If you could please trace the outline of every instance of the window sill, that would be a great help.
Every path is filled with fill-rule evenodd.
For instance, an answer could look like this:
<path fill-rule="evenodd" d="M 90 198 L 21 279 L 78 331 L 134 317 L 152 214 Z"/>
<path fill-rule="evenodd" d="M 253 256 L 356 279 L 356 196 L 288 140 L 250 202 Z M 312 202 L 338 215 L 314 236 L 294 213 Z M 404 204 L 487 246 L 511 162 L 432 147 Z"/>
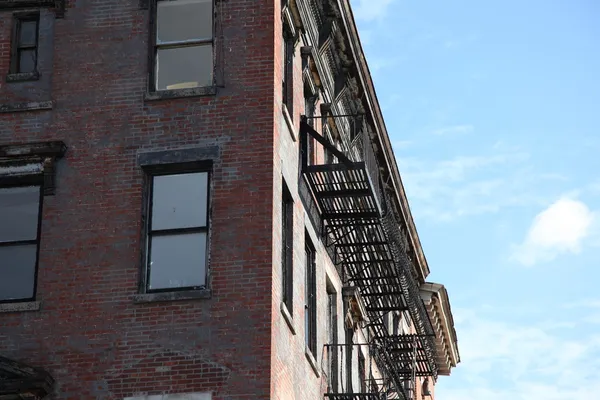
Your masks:
<path fill-rule="evenodd" d="M 36 102 L 14 103 L 0 104 L 0 113 L 24 112 L 25 111 L 51 110 L 53 107 L 53 101 L 43 101 L 41 102 Z"/>
<path fill-rule="evenodd" d="M 0 313 L 22 312 L 35 311 L 39 311 L 41 306 L 41 301 L 27 301 L 29 302 L 5 303 L 0 304 Z"/>
<path fill-rule="evenodd" d="M 297 141 L 297 137 L 293 121 L 289 113 L 286 105 L 284 104 L 282 107 L 282 113 L 287 125 L 288 129 L 293 140 L 295 142 Z"/>
<path fill-rule="evenodd" d="M 305 347 L 305 355 L 310 365 L 314 372 L 317 377 L 320 377 L 320 372 L 315 359 L 312 353 L 308 347 Z"/>
<path fill-rule="evenodd" d="M 146 92 L 144 99 L 146 101 L 154 101 L 193 97 L 210 96 L 216 95 L 217 91 L 217 86 L 207 86 L 205 87 L 201 87 L 185 89 L 164 90 L 160 91 Z"/>
<path fill-rule="evenodd" d="M 205 299 L 211 298 L 212 294 L 210 289 L 203 289 L 199 290 L 179 291 L 170 292 L 148 293 L 134 295 L 133 300 L 135 304 L 158 302 L 167 302 L 188 300 Z"/>
<path fill-rule="evenodd" d="M 7 75 L 6 77 L 6 81 L 7 83 L 18 82 L 35 81 L 39 80 L 40 76 L 39 72 L 35 71 L 37 72 L 23 73 L 12 73 Z"/>
<path fill-rule="evenodd" d="M 296 335 L 296 331 L 294 326 L 293 319 L 286 306 L 285 303 L 281 302 L 280 305 L 280 309 L 284 318 L 285 321 L 291 331 L 293 335 Z"/>

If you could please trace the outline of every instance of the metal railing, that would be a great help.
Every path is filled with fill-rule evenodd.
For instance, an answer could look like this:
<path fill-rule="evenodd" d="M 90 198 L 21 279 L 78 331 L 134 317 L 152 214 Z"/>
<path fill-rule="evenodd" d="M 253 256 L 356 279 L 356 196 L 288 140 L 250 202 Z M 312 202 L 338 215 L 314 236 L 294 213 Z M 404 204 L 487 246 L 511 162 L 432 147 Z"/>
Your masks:
<path fill-rule="evenodd" d="M 381 187 L 381 182 L 378 163 L 375 154 L 369 132 L 365 129 L 361 129 L 352 142 L 350 153 L 354 152 L 360 156 L 356 161 L 365 163 L 365 167 L 369 177 L 372 186 L 374 190 L 376 199 L 380 207 L 384 207 L 383 194 Z"/>
<path fill-rule="evenodd" d="M 400 240 L 402 233 L 389 205 L 385 208 L 389 211 L 382 218 L 384 230 L 390 242 L 391 251 L 399 274 L 402 290 L 405 294 L 405 299 L 407 303 L 411 317 L 417 328 L 417 332 L 423 336 L 425 350 L 430 361 L 430 366 L 433 372 L 433 376 L 437 377 L 437 369 L 435 363 L 435 343 L 434 341 L 435 333 L 427 312 L 425 305 L 421 299 L 419 287 L 412 273 L 413 266 L 411 261 L 401 246 Z M 386 197 L 385 201 L 390 201 Z"/>
<path fill-rule="evenodd" d="M 415 322 L 419 334 L 424 335 L 425 346 L 427 354 L 431 361 L 431 367 L 435 376 L 437 372 L 435 365 L 435 347 L 434 338 L 435 334 L 425 306 L 421 298 L 419 288 L 412 272 L 413 268 L 412 262 L 406 253 L 407 241 L 406 234 L 401 231 L 399 221 L 397 221 L 390 203 L 392 200 L 382 191 L 378 165 L 369 133 L 366 129 L 362 129 L 356 136 L 352 147 L 359 149 L 362 157 L 361 161 L 365 163 L 365 167 L 369 176 L 383 213 L 381 218 L 385 233 L 390 246 L 399 275 L 402 287 L 411 316 Z"/>
<path fill-rule="evenodd" d="M 389 364 L 389 357 L 384 348 L 374 343 L 366 343 L 362 344 L 325 344 L 323 353 L 322 368 L 327 384 L 325 398 L 338 398 L 334 395 L 343 395 L 347 398 L 376 399 L 407 399 L 404 391 L 403 384 L 399 377 L 394 375 L 393 366 Z"/>
<path fill-rule="evenodd" d="M 389 267 L 381 269 L 387 274 L 396 275 L 385 284 L 398 286 L 390 291 L 403 293 L 403 297 L 416 328 L 418 334 L 423 337 L 423 346 L 429 362 L 433 377 L 437 377 L 437 371 L 435 363 L 435 352 L 434 331 L 424 304 L 421 298 L 418 283 L 413 273 L 414 267 L 407 253 L 408 241 L 407 235 L 400 227 L 400 223 L 394 213 L 393 200 L 389 194 L 382 189 L 379 167 L 371 136 L 363 123 L 348 147 L 339 150 L 353 163 L 363 163 L 367 175 L 381 214 L 378 224 L 383 231 L 384 241 L 392 255 Z M 308 210 L 312 220 L 323 224 L 322 219 L 318 218 L 318 207 L 312 206 Z M 311 191 L 307 186 L 301 189 L 304 197 L 308 198 Z M 363 283 L 355 282 L 359 288 L 361 284 L 368 284 L 367 280 L 373 278 L 368 275 Z M 343 277 L 346 269 L 343 265 L 339 265 Z M 375 321 L 380 314 L 376 313 L 370 317 Z M 329 253 L 334 256 L 331 260 L 338 262 L 334 252 Z M 356 198 L 351 201 L 362 202 L 362 198 Z M 321 235 L 327 235 L 324 229 Z M 340 264 L 344 264 L 346 260 L 341 260 Z M 334 245 L 327 248 L 333 250 Z M 365 259 L 365 265 L 370 263 Z"/>

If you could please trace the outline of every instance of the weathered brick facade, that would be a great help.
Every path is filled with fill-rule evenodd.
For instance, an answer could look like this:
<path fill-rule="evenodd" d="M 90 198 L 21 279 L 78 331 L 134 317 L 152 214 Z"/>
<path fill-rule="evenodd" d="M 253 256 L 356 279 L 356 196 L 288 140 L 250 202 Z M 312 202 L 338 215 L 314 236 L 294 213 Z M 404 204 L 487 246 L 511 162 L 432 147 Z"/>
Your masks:
<path fill-rule="evenodd" d="M 327 290 L 336 292 L 339 342 L 344 343 L 344 305 L 342 295 L 343 282 L 300 198 L 298 184 L 300 173 L 300 116 L 305 113 L 302 46 L 316 46 L 299 33 L 293 61 L 293 109 L 285 116 L 281 88 L 283 69 L 281 1 L 277 0 L 215 0 L 215 86 L 202 90 L 179 90 L 163 96 L 150 92 L 148 83 L 151 0 L 66 0 L 63 16 L 62 2 L 9 0 L 0 5 L 0 146 L 62 140 L 68 149 L 55 163 L 55 194 L 44 196 L 35 301 L 26 303 L 0 302 L 0 355 L 46 370 L 56 382 L 48 399 L 117 399 L 156 394 L 210 392 L 213 399 L 320 399 L 327 390 L 322 348 L 326 342 Z M 155 159 L 158 164 L 191 158 L 211 161 L 208 291 L 197 297 L 140 294 L 140 276 L 143 272 L 145 179 L 142 160 Z M 14 13 L 39 10 L 38 76 L 9 75 L 12 50 Z M 289 319 L 281 309 L 281 189 L 284 178 L 294 199 L 294 305 Z M 307 355 L 304 334 L 305 277 L 304 236 L 309 235 L 317 253 L 317 354 Z M 323 85 L 316 106 L 336 101 Z M 323 161 L 322 149 L 315 156 Z"/>
<path fill-rule="evenodd" d="M 184 393 L 211 390 L 219 394 L 213 398 L 244 399 L 269 398 L 270 334 L 271 311 L 273 182 L 274 25 L 275 5 L 273 1 L 219 1 L 222 36 L 217 38 L 224 74 L 217 95 L 153 101 L 144 100 L 147 77 L 149 12 L 135 0 L 70 1 L 64 18 L 54 18 L 52 9 L 42 8 L 40 39 L 40 81 L 6 83 L 11 35 L 12 12 L 0 11 L 0 96 L 2 105 L 52 101 L 52 109 L 0 113 L 0 144 L 63 140 L 69 149 L 57 165 L 57 194 L 44 197 L 37 298 L 42 303 L 38 312 L 0 313 L 0 354 L 48 369 L 56 381 L 56 399 L 120 399 L 138 393 Z M 199 300 L 135 304 L 139 278 L 143 172 L 137 164 L 137 155 L 144 151 L 217 146 L 219 155 L 213 160 L 210 260 L 212 298 Z"/>

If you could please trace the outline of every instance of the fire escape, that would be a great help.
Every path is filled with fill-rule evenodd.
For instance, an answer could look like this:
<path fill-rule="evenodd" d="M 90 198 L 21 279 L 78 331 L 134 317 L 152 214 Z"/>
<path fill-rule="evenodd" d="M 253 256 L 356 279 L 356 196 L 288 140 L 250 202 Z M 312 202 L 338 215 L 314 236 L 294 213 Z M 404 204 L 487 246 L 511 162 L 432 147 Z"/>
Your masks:
<path fill-rule="evenodd" d="M 373 335 L 368 344 L 327 344 L 324 354 L 337 365 L 340 384 L 325 393 L 325 398 L 332 400 L 354 400 L 410 399 L 416 378 L 429 376 L 436 380 L 437 372 L 434 354 L 433 330 L 419 292 L 418 284 L 413 274 L 411 262 L 402 245 L 406 239 L 394 214 L 388 194 L 382 187 L 377 159 L 369 136 L 364 124 L 354 133 L 352 143 L 345 151 L 338 149 L 312 127 L 303 116 L 300 131 L 302 154 L 302 176 L 300 180 L 300 194 L 313 224 L 319 230 L 330 255 L 346 285 L 357 288 L 368 315 L 368 328 Z M 351 360 L 361 353 L 354 347 L 365 346 L 370 358 L 367 368 L 377 370 L 376 377 L 367 376 L 366 370 L 361 372 L 360 382 L 353 386 L 349 380 L 346 385 L 341 377 L 342 372 L 352 373 Z M 402 335 L 391 333 L 384 322 L 388 312 L 408 312 L 418 334 Z M 308 138 L 313 139 L 338 160 L 313 166 L 307 161 Z M 322 118 L 337 118 L 330 115 Z"/>

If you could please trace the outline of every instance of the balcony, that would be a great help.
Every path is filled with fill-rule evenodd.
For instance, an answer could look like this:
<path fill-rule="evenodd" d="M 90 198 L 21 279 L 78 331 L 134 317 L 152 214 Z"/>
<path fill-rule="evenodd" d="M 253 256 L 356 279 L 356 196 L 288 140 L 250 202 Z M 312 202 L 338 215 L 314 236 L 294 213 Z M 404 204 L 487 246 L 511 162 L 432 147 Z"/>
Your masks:
<path fill-rule="evenodd" d="M 385 369 L 390 379 L 396 383 L 419 376 L 437 377 L 435 358 L 434 332 L 424 304 L 420 297 L 419 286 L 413 275 L 411 261 L 406 252 L 407 240 L 394 213 L 391 196 L 383 189 L 377 160 L 370 137 L 364 130 L 354 135 L 351 145 L 343 151 L 334 146 L 303 119 L 300 134 L 302 149 L 307 149 L 308 138 L 313 138 L 335 157 L 336 162 L 308 165 L 306 153 L 302 157 L 302 177 L 300 181 L 301 198 L 313 223 L 321 235 L 332 259 L 346 285 L 358 287 L 363 300 L 379 355 L 380 369 Z M 408 311 L 417 331 L 417 335 L 390 336 L 390 332 L 383 322 L 383 317 L 391 311 Z M 331 399 L 374 398 L 381 393 L 350 392 L 343 394 L 332 392 L 325 396 Z M 353 393 L 357 397 L 347 397 Z"/>
<path fill-rule="evenodd" d="M 436 371 L 431 368 L 431 361 L 421 339 L 420 335 L 412 334 L 406 334 L 402 335 L 389 335 L 378 340 L 388 353 L 394 366 L 394 371 L 404 379 L 409 379 L 413 376 L 422 377 L 434 376 Z"/>
<path fill-rule="evenodd" d="M 322 371 L 324 371 L 327 382 L 327 389 L 324 395 L 324 399 L 333 400 L 369 400 L 408 399 L 404 391 L 402 382 L 393 371 L 389 369 L 385 358 L 390 355 L 382 348 L 372 343 L 370 344 L 351 344 L 329 345 L 324 346 Z"/>

